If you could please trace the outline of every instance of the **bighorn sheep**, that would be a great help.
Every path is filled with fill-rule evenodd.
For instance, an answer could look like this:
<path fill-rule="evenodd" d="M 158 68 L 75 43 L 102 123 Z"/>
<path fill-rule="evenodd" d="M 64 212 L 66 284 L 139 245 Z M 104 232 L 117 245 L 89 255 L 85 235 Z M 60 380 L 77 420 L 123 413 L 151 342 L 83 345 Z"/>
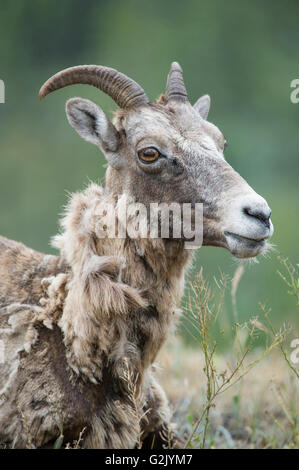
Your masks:
<path fill-rule="evenodd" d="M 0 236 L 0 334 L 2 357 L 0 368 L 0 440 L 3 445 L 17 448 L 51 446 L 62 431 L 65 442 L 72 442 L 84 428 L 82 445 L 87 448 L 133 448 L 139 445 L 159 446 L 167 434 L 174 445 L 176 441 L 166 397 L 154 378 L 153 364 L 159 351 L 180 313 L 179 305 L 184 286 L 184 273 L 192 258 L 192 250 L 185 249 L 184 238 L 112 238 L 100 236 L 102 218 L 111 215 L 102 210 L 104 202 L 115 208 L 119 203 L 119 196 L 124 195 L 148 207 L 150 203 L 203 203 L 203 244 L 224 247 L 237 257 L 253 257 L 264 251 L 273 231 L 268 204 L 226 162 L 223 155 L 225 140 L 219 129 L 207 121 L 210 104 L 209 96 L 202 96 L 192 107 L 188 100 L 181 69 L 178 63 L 173 63 L 168 77 L 166 93 L 155 103 L 149 101 L 143 89 L 131 79 L 113 69 L 101 66 L 78 66 L 63 71 L 50 78 L 40 90 L 40 99 L 56 90 L 72 84 L 87 84 L 95 86 L 112 97 L 119 108 L 112 123 L 97 105 L 87 99 L 75 98 L 67 101 L 66 112 L 71 126 L 86 140 L 99 146 L 108 162 L 104 189 L 94 184 L 71 198 L 62 221 L 62 232 L 53 240 L 61 256 L 44 255 Z"/>

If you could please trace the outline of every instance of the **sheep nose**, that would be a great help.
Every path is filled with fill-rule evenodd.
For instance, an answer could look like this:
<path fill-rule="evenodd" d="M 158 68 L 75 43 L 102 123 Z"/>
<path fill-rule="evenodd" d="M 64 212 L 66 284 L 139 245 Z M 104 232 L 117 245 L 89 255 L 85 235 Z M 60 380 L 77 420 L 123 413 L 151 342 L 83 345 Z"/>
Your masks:
<path fill-rule="evenodd" d="M 262 223 L 268 228 L 270 228 L 270 221 L 271 211 L 269 207 L 261 209 L 261 208 L 258 209 L 249 207 L 245 207 L 243 210 L 246 215 L 253 218 L 257 219 Z"/>

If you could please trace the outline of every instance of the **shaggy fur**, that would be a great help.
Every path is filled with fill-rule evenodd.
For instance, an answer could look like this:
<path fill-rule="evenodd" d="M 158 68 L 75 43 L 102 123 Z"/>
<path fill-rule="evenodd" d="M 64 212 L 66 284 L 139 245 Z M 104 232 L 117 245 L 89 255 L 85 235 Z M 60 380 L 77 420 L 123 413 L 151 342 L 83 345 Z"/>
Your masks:
<path fill-rule="evenodd" d="M 61 257 L 45 256 L 28 249 L 20 244 L 1 238 L 1 266 L 2 270 L 0 332 L 5 345 L 5 365 L 0 367 L 0 383 L 5 385 L 0 391 L 0 434 L 3 444 L 16 447 L 43 446 L 56 439 L 62 429 L 66 443 L 76 439 L 85 427 L 83 446 L 103 448 L 131 448 L 154 432 L 158 443 L 162 429 L 167 436 L 170 431 L 170 415 L 165 395 L 153 377 L 152 365 L 169 329 L 179 314 L 177 303 L 182 292 L 183 280 L 183 268 L 190 255 L 180 242 L 164 242 L 160 240 L 97 239 L 97 230 L 102 221 L 97 209 L 105 199 L 110 199 L 99 186 L 92 185 L 85 191 L 72 197 L 62 223 L 63 233 L 55 238 L 54 243 L 61 251 Z"/>

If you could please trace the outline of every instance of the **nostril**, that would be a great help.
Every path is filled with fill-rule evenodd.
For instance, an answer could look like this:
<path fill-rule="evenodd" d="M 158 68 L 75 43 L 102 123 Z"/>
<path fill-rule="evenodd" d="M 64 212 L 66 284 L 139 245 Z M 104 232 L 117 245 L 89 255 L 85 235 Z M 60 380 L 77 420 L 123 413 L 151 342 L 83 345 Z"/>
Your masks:
<path fill-rule="evenodd" d="M 253 217 L 259 220 L 268 228 L 270 228 L 270 220 L 271 212 L 269 209 L 267 212 L 250 208 L 244 208 L 243 210 L 246 215 L 252 217 Z"/>

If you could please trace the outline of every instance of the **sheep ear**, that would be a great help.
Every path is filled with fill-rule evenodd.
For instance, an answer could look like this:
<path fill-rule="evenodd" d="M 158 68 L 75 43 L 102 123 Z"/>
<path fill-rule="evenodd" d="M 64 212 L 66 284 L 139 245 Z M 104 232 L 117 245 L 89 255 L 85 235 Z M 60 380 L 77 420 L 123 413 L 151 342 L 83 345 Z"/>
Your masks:
<path fill-rule="evenodd" d="M 119 146 L 120 141 L 118 132 L 112 123 L 106 115 L 96 104 L 89 100 L 80 98 L 72 98 L 66 104 L 66 112 L 69 123 L 77 132 L 85 140 L 99 146 L 107 158 L 108 162 L 112 164 L 110 160 L 112 157 L 111 153 L 116 152 Z M 115 163 L 115 156 L 114 154 L 113 162 Z"/>
<path fill-rule="evenodd" d="M 194 105 L 194 109 L 199 113 L 202 118 L 206 120 L 207 119 L 210 108 L 211 101 L 209 95 L 202 95 L 204 96 L 200 97 Z"/>

